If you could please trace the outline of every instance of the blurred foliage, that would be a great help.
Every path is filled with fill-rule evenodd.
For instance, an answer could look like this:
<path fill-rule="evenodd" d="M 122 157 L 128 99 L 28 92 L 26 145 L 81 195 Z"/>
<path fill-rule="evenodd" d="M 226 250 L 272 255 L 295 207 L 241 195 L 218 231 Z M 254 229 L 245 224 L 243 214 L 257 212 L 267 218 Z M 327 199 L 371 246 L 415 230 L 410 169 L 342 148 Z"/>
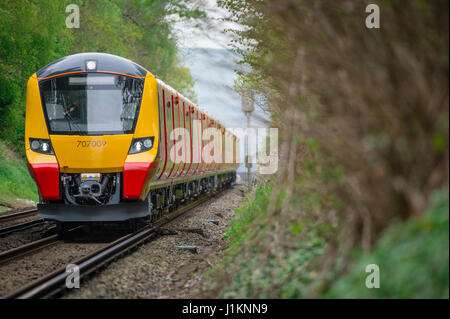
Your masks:
<path fill-rule="evenodd" d="M 267 207 L 269 203 L 272 183 L 268 182 L 260 185 L 256 190 L 236 212 L 236 217 L 225 237 L 230 240 L 225 251 L 225 257 L 221 264 L 217 265 L 208 272 L 209 284 L 205 292 L 207 296 L 219 286 L 219 294 L 214 296 L 225 298 L 297 298 L 310 296 L 316 280 L 320 275 L 320 263 L 317 257 L 323 256 L 328 234 L 332 233 L 337 225 L 322 224 L 318 227 L 304 227 L 311 221 L 306 217 L 292 224 L 286 239 L 280 258 L 275 254 L 265 255 L 264 250 L 276 249 L 264 243 L 264 232 L 267 228 Z M 424 215 L 412 218 L 405 223 L 400 221 L 394 222 L 381 235 L 372 252 L 364 253 L 360 245 L 354 248 L 351 255 L 353 261 L 347 274 L 338 278 L 326 290 L 315 296 L 329 298 L 449 298 L 449 205 L 448 190 L 439 190 L 433 194 L 430 207 Z M 368 264 L 378 264 L 380 271 L 380 289 L 368 289 L 365 285 L 366 278 L 369 274 L 364 271 Z M 308 200 L 312 194 L 306 194 L 299 200 Z"/>
<path fill-rule="evenodd" d="M 364 26 L 367 2 L 362 0 L 343 1 L 267 0 L 220 0 L 218 4 L 231 12 L 229 19 L 245 27 L 232 31 L 236 36 L 234 47 L 243 57 L 238 86 L 240 90 L 251 90 L 271 113 L 271 126 L 279 128 L 279 170 L 271 180 L 271 192 L 264 197 L 265 208 L 239 231 L 250 233 L 236 236 L 232 245 L 236 249 L 229 253 L 229 264 L 221 270 L 213 295 L 259 297 L 317 297 L 345 273 L 358 255 L 357 250 L 368 253 L 374 249 L 382 235 L 394 223 L 404 223 L 413 217 L 422 215 L 430 205 L 431 194 L 437 189 L 448 190 L 449 137 L 448 42 L 448 1 L 396 0 L 372 2 L 381 6 L 381 29 L 369 29 Z M 422 273 L 425 277 L 409 284 L 398 281 L 393 285 L 405 284 L 404 291 L 381 292 L 376 296 L 443 296 L 436 278 L 448 278 L 448 254 L 442 256 L 443 264 L 429 263 L 430 249 L 421 242 L 432 243 L 435 239 L 431 233 L 420 232 L 420 242 L 410 235 L 408 226 L 399 227 L 399 240 L 406 240 L 402 246 L 418 250 L 410 264 L 404 263 L 405 270 L 414 265 L 422 269 L 439 267 L 438 275 Z M 310 240 L 321 243 L 305 264 L 298 263 L 294 256 L 311 253 L 308 247 Z M 397 248 L 392 241 L 381 241 L 382 249 Z M 419 280 L 429 287 L 419 292 Z M 252 203 L 253 208 L 257 211 L 259 204 Z"/>
<path fill-rule="evenodd" d="M 282 247 L 279 254 L 273 252 L 267 256 L 263 252 L 271 247 L 266 245 L 262 230 L 267 229 L 267 208 L 269 204 L 272 187 L 270 182 L 259 185 L 253 197 L 241 206 L 236 212 L 236 217 L 226 235 L 231 241 L 225 253 L 223 268 L 218 267 L 211 273 L 222 278 L 227 274 L 222 273 L 229 263 L 235 264 L 236 270 L 232 280 L 222 287 L 219 296 L 223 298 L 298 298 L 305 295 L 309 285 L 317 275 L 313 261 L 319 256 L 323 254 L 326 233 L 332 231 L 331 227 L 313 228 L 309 231 L 304 231 L 312 226 L 313 220 L 306 218 L 299 220 L 291 225 L 282 241 Z M 246 247 L 247 258 L 241 259 L 242 249 Z M 301 275 L 298 270 L 302 270 Z M 311 207 L 315 204 L 307 206 Z"/>
<path fill-rule="evenodd" d="M 335 236 L 338 224 L 336 216 L 338 209 L 343 205 L 337 196 L 324 192 L 316 186 L 324 182 L 342 184 L 340 169 L 336 168 L 331 170 L 322 166 L 317 160 L 321 155 L 319 150 L 310 142 L 308 161 L 315 164 L 313 169 L 305 169 L 305 173 L 297 178 L 298 191 L 290 201 L 288 210 L 286 201 L 287 193 L 285 189 L 279 192 L 275 205 L 274 212 L 270 213 L 270 207 L 274 192 L 273 185 L 277 182 L 275 177 L 262 179 L 255 190 L 250 193 L 243 204 L 235 212 L 236 216 L 225 236 L 227 243 L 222 263 L 215 266 L 207 274 L 207 283 L 204 288 L 202 297 L 245 298 L 296 298 L 308 296 L 311 286 L 320 274 L 320 258 L 324 253 L 326 244 L 330 237 Z M 291 214 L 283 214 L 284 210 L 291 212 L 296 211 Z"/>
<path fill-rule="evenodd" d="M 449 199 L 447 191 L 438 191 L 433 196 L 431 206 L 424 216 L 413 218 L 405 223 L 398 222 L 391 226 L 382 234 L 373 251 L 369 254 L 360 254 L 356 257 L 356 261 L 347 274 L 332 284 L 329 290 L 324 296 L 330 298 L 449 298 Z M 380 288 L 369 289 L 365 287 L 365 279 L 369 274 L 364 271 L 368 264 L 378 264 L 380 271 Z"/>
<path fill-rule="evenodd" d="M 48 0 L 32 1 L 27 0 L 7 1 L 1 0 L 0 5 L 0 137 L 18 153 L 23 154 L 25 94 L 27 80 L 32 74 L 52 61 L 67 55 L 83 52 L 102 52 L 120 55 L 141 65 L 195 101 L 195 95 L 192 89 L 194 82 L 188 70 L 178 62 L 176 40 L 171 31 L 173 19 L 200 19 L 206 15 L 195 5 L 196 1 L 188 5 L 182 0 L 76 0 L 69 2 Z M 69 3 L 78 5 L 80 9 L 80 28 L 66 28 L 66 18 L 70 15 L 64 11 Z"/>

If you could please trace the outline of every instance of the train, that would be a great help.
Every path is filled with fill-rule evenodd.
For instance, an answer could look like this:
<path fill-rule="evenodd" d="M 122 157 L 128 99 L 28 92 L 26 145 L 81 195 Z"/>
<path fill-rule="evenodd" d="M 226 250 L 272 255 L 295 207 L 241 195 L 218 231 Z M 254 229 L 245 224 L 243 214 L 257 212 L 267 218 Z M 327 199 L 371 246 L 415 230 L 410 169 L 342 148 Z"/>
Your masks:
<path fill-rule="evenodd" d="M 28 169 L 37 186 L 40 200 L 37 206 L 39 217 L 64 225 L 74 223 L 132 222 L 138 220 L 155 221 L 186 203 L 194 201 L 202 195 L 217 191 L 236 182 L 236 170 L 239 165 L 239 140 L 235 134 L 180 93 L 143 67 L 128 59 L 110 54 L 93 52 L 70 55 L 46 65 L 30 77 L 27 84 L 25 124 L 25 149 Z M 174 134 L 177 130 L 188 133 L 183 135 Z M 208 135 L 207 129 L 216 134 Z"/>

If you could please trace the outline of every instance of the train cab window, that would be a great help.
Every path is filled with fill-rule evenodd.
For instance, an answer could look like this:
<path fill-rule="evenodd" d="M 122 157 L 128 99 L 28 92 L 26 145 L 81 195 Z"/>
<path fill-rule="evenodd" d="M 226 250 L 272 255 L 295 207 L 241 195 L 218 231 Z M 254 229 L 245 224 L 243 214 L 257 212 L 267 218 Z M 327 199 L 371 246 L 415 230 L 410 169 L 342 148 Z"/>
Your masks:
<path fill-rule="evenodd" d="M 48 128 L 51 134 L 99 135 L 104 134 L 130 134 L 134 132 L 138 116 L 144 84 L 144 80 L 125 76 L 97 73 L 90 73 L 86 74 L 75 75 L 53 78 L 40 82 L 41 95 Z"/>

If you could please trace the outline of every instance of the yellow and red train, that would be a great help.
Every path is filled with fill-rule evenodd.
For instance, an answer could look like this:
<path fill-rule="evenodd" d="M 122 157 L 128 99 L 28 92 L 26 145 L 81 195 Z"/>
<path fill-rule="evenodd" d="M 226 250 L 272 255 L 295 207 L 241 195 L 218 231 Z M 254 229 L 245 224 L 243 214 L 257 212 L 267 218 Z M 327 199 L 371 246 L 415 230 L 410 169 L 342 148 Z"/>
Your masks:
<path fill-rule="evenodd" d="M 29 170 L 37 185 L 40 196 L 37 213 L 41 218 L 63 222 L 107 222 L 143 219 L 155 220 L 185 202 L 234 182 L 239 161 L 239 141 L 236 136 L 178 92 L 139 65 L 125 58 L 103 53 L 82 53 L 65 57 L 47 65 L 29 78 L 27 89 L 25 134 L 26 154 Z M 220 147 L 214 147 L 213 152 L 218 152 L 221 160 L 205 161 L 201 153 L 205 144 L 213 141 L 203 140 L 202 132 L 209 128 L 217 128 L 220 132 Z M 184 138 L 175 139 L 170 133 L 177 128 L 185 129 L 189 134 Z M 233 147 L 225 147 L 225 140 L 233 142 Z M 180 150 L 169 156 L 171 149 Z M 225 157 L 233 159 L 226 163 Z M 207 157 L 218 154 L 209 153 Z"/>

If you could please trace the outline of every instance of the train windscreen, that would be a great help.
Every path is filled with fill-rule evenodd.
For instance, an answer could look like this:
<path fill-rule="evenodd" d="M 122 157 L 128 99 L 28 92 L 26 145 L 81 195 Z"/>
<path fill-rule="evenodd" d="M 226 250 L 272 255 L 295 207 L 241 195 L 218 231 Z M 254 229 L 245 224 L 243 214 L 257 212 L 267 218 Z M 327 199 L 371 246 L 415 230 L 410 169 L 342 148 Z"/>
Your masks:
<path fill-rule="evenodd" d="M 145 80 L 121 75 L 98 73 L 87 73 L 51 78 L 40 82 L 40 87 L 44 110 L 50 134 L 85 135 L 130 134 L 134 133 L 140 107 Z"/>

